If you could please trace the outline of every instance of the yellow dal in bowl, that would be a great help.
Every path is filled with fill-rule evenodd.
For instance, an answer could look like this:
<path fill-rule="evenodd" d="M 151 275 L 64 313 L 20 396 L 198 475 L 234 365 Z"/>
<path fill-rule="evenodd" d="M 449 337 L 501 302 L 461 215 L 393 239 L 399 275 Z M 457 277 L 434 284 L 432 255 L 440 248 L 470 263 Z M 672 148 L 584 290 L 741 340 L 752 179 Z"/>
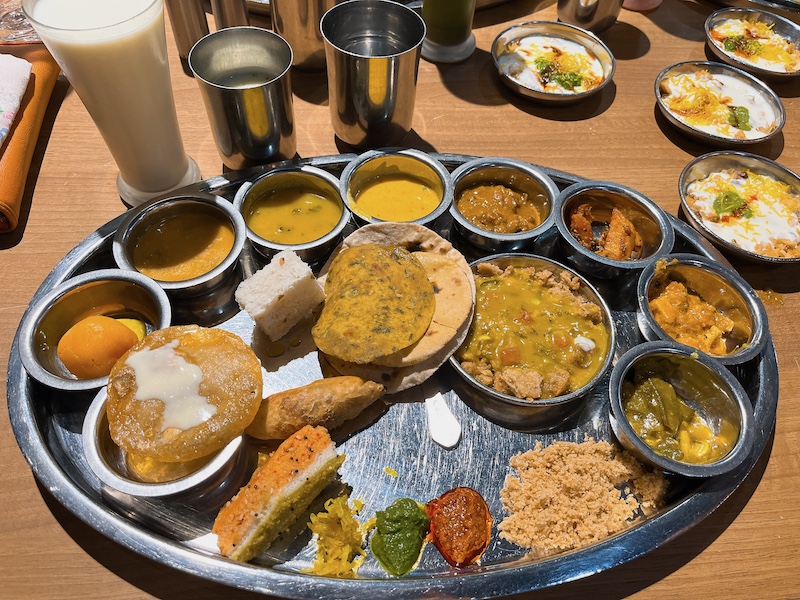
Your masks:
<path fill-rule="evenodd" d="M 337 199 L 322 193 L 298 186 L 274 189 L 253 201 L 244 217 L 248 227 L 259 236 L 269 241 L 286 245 L 307 243 L 322 237 L 334 229 L 342 215 L 343 208 L 341 202 Z"/>
<path fill-rule="evenodd" d="M 164 281 L 184 281 L 203 275 L 218 266 L 228 255 L 233 247 L 235 238 L 233 228 L 229 220 L 221 215 L 204 211 L 184 212 L 166 215 L 147 227 L 136 243 L 132 253 L 133 267 L 143 274 L 154 279 Z"/>
<path fill-rule="evenodd" d="M 371 217 L 385 221 L 400 222 L 407 222 L 416 220 L 426 216 L 435 210 L 441 201 L 441 195 L 423 181 L 411 175 L 398 173 L 375 176 L 369 180 L 356 192 L 351 206 L 355 212 L 365 218 Z"/>

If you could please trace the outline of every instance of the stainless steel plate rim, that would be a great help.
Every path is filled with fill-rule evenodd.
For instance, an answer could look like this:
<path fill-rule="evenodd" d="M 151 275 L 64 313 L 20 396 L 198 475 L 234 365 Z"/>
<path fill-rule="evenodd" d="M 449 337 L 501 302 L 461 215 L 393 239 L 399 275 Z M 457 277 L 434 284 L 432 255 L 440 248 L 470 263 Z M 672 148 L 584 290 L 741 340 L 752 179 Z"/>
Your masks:
<path fill-rule="evenodd" d="M 543 588 L 589 576 L 629 561 L 678 536 L 709 515 L 740 485 L 755 465 L 767 444 L 774 426 L 777 401 L 777 361 L 771 340 L 756 367 L 763 385 L 759 388 L 755 421 L 757 435 L 754 449 L 743 464 L 732 473 L 704 481 L 698 491 L 683 498 L 668 510 L 636 527 L 580 551 L 556 556 L 547 560 L 498 568 L 486 567 L 470 572 L 452 572 L 435 578 L 410 576 L 400 579 L 338 580 L 238 563 L 192 549 L 183 544 L 152 533 L 95 502 L 68 475 L 54 459 L 38 425 L 31 386 L 19 359 L 19 335 L 12 342 L 7 381 L 10 422 L 21 450 L 38 480 L 57 500 L 84 522 L 117 543 L 157 562 L 203 578 L 243 589 L 295 598 L 374 598 L 376 594 L 391 592 L 394 598 L 412 598 L 439 593 L 451 596 L 492 597 Z M 45 279 L 36 294 L 43 294 L 69 276 L 110 240 L 121 221 L 119 217 L 96 230 L 65 256 Z M 243 183 L 242 175 L 226 174 L 200 182 L 187 191 L 229 190 Z M 686 234 L 704 254 L 717 255 L 692 229 L 673 217 L 676 229 Z M 342 155 L 305 160 L 318 166 L 340 168 L 353 155 Z M 544 168 L 555 181 L 568 184 L 583 180 L 565 172 Z M 455 166 L 475 156 L 435 154 L 445 165 Z M 246 175 L 251 178 L 260 172 L 251 170 Z"/>

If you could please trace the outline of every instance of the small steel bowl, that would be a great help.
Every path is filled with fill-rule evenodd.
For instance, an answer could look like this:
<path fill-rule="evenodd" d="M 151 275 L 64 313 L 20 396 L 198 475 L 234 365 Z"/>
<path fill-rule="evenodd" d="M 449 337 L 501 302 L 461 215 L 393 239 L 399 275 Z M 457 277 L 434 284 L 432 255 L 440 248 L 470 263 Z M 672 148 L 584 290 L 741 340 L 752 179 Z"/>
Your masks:
<path fill-rule="evenodd" d="M 774 161 L 758 155 L 733 151 L 720 151 L 706 154 L 696 158 L 686 165 L 679 177 L 679 188 L 682 209 L 687 221 L 706 238 L 721 249 L 749 262 L 754 262 L 779 265 L 784 264 L 800 264 L 800 257 L 770 257 L 743 248 L 724 238 L 710 228 L 701 215 L 690 207 L 688 189 L 693 182 L 704 179 L 713 173 L 732 169 L 737 170 L 749 170 L 757 174 L 770 177 L 789 186 L 792 192 L 800 198 L 800 176 Z"/>
<path fill-rule="evenodd" d="M 655 78 L 654 91 L 659 109 L 666 119 L 680 131 L 697 140 L 719 146 L 739 146 L 760 143 L 771 139 L 779 134 L 786 122 L 786 113 L 784 105 L 774 91 L 758 79 L 740 69 L 725 64 L 705 61 L 686 61 L 667 67 Z M 662 98 L 662 86 L 669 78 L 677 75 L 693 73 L 699 71 L 706 71 L 713 76 L 727 76 L 750 88 L 751 94 L 764 100 L 774 115 L 775 129 L 763 135 L 747 139 L 740 139 L 707 132 L 686 123 L 672 113 Z"/>
<path fill-rule="evenodd" d="M 527 163 L 509 158 L 488 157 L 471 160 L 459 166 L 452 172 L 454 195 L 454 200 L 449 212 L 453 219 L 454 228 L 461 237 L 478 248 L 491 252 L 513 252 L 518 251 L 532 244 L 538 236 L 549 229 L 553 222 L 553 204 L 559 190 L 550 177 L 541 169 Z M 457 207 L 458 200 L 463 192 L 479 185 L 497 185 L 497 183 L 519 192 L 526 193 L 536 207 L 541 217 L 540 224 L 529 230 L 516 233 L 499 233 L 483 228 L 464 217 Z"/>
<path fill-rule="evenodd" d="M 728 19 L 765 23 L 770 26 L 773 32 L 800 48 L 800 26 L 790 20 L 767 11 L 753 8 L 727 7 L 713 13 L 705 20 L 705 29 L 707 45 L 714 55 L 724 62 L 748 72 L 762 79 L 785 81 L 800 75 L 800 70 L 788 71 L 777 70 L 758 65 L 724 49 L 724 45 L 712 37 L 712 30 Z"/>
<path fill-rule="evenodd" d="M 611 310 L 596 289 L 576 272 L 548 258 L 527 254 L 499 254 L 480 259 L 471 263 L 472 271 L 476 274 L 479 263 L 492 262 L 502 269 L 509 265 L 528 266 L 547 269 L 557 276 L 565 272 L 577 277 L 581 281 L 580 293 L 587 299 L 600 307 L 603 315 L 603 321 L 609 332 L 609 350 L 596 374 L 588 383 L 579 389 L 564 395 L 553 398 L 529 401 L 499 392 L 479 382 L 463 369 L 457 356 L 458 352 L 448 360 L 465 385 L 457 386 L 458 396 L 478 413 L 505 427 L 529 431 L 542 431 L 557 428 L 576 416 L 583 407 L 586 400 L 611 367 L 616 345 L 616 328 Z"/>
<path fill-rule="evenodd" d="M 637 277 L 643 269 L 672 251 L 675 239 L 675 234 L 668 215 L 655 202 L 633 189 L 612 182 L 590 181 L 573 184 L 563 190 L 556 199 L 554 210 L 555 222 L 559 235 L 560 244 L 567 262 L 587 275 L 603 279 L 613 279 Z M 596 223 L 605 224 L 609 222 L 613 208 L 617 208 L 632 222 L 643 241 L 642 256 L 634 260 L 618 260 L 604 257 L 585 247 L 571 233 L 570 219 L 574 211 L 582 204 L 589 204 Z"/>
<path fill-rule="evenodd" d="M 114 259 L 120 269 L 138 271 L 134 265 L 133 254 L 143 234 L 152 228 L 157 227 L 165 219 L 204 212 L 213 215 L 230 224 L 233 228 L 234 238 L 232 247 L 225 258 L 214 268 L 196 277 L 178 281 L 155 280 L 172 299 L 191 298 L 206 294 L 218 288 L 230 279 L 235 271 L 246 240 L 246 227 L 242 216 L 232 203 L 216 195 L 198 193 L 190 196 L 172 196 L 155 199 L 131 210 L 115 232 L 112 248 Z M 169 253 L 173 249 L 163 248 L 164 253 Z"/>
<path fill-rule="evenodd" d="M 419 181 L 423 185 L 432 188 L 440 199 L 438 204 L 430 213 L 409 222 L 429 226 L 450 207 L 453 199 L 453 187 L 451 175 L 442 163 L 426 153 L 413 149 L 398 149 L 388 148 L 368 151 L 360 155 L 346 165 L 340 177 L 340 193 L 343 200 L 358 222 L 362 224 L 386 222 L 382 219 L 361 213 L 356 205 L 356 198 L 363 187 L 381 176 L 402 174 Z"/>
<path fill-rule="evenodd" d="M 343 232 L 350 220 L 350 213 L 344 204 L 339 189 L 339 179 L 324 170 L 309 165 L 279 167 L 268 172 L 251 181 L 246 182 L 238 189 L 233 202 L 235 207 L 244 217 L 247 236 L 255 250 L 267 259 L 284 250 L 293 250 L 303 261 L 312 262 L 322 259 L 329 254 L 341 240 Z M 248 216 L 252 213 L 254 204 L 264 195 L 281 188 L 292 188 L 310 191 L 338 202 L 342 213 L 339 220 L 329 232 L 314 240 L 296 244 L 284 244 L 269 240 L 256 233 L 248 224 Z"/>
<path fill-rule="evenodd" d="M 613 368 L 609 385 L 610 408 L 609 412 L 611 429 L 623 447 L 644 462 L 661 470 L 689 477 L 711 477 L 731 471 L 742 463 L 752 450 L 755 435 L 752 403 L 739 381 L 719 362 L 687 346 L 667 341 L 643 343 L 626 352 Z M 638 368 L 653 372 L 672 385 L 681 399 L 697 412 L 717 434 L 722 420 L 729 421 L 738 432 L 738 438 L 732 449 L 722 458 L 708 464 L 694 464 L 679 461 L 659 455 L 637 435 L 625 414 L 623 406 L 623 383 L 632 382 L 634 371 Z"/>
<path fill-rule="evenodd" d="M 716 360 L 725 365 L 741 364 L 754 358 L 761 353 L 767 343 L 768 325 L 766 312 L 755 291 L 738 273 L 716 261 L 697 254 L 668 254 L 664 259 L 645 268 L 638 282 L 637 293 L 638 298 L 637 321 L 640 331 L 648 341 L 673 339 L 657 322 L 649 306 L 649 302 L 658 295 L 658 291 L 672 281 L 681 282 L 692 292 L 734 321 L 733 331 L 725 337 L 729 353 L 721 356 L 713 355 Z"/>
<path fill-rule="evenodd" d="M 616 66 L 615 58 L 608 47 L 593 33 L 575 26 L 560 22 L 538 21 L 530 21 L 511 26 L 500 33 L 495 39 L 492 45 L 492 60 L 502 82 L 514 92 L 526 98 L 547 103 L 567 104 L 583 100 L 598 93 L 612 81 Z M 505 52 L 509 44 L 531 35 L 558 37 L 579 44 L 584 47 L 600 61 L 603 69 L 604 80 L 594 88 L 580 93 L 553 93 L 535 89 L 524 84 L 507 73 L 502 66 L 500 58 Z"/>
<path fill-rule="evenodd" d="M 106 412 L 107 391 L 104 387 L 95 397 L 84 419 L 82 430 L 82 445 L 88 466 L 101 482 L 110 489 L 123 494 L 146 498 L 174 497 L 190 493 L 195 498 L 212 494 L 224 502 L 236 491 L 252 472 L 253 458 L 246 450 L 243 437 L 239 436 L 211 456 L 186 463 L 184 472 L 177 479 L 161 482 L 151 482 L 140 477 L 129 464 L 125 451 L 118 447 L 111 437 Z"/>
<path fill-rule="evenodd" d="M 52 290 L 29 308 L 22 320 L 19 335 L 21 360 L 28 374 L 41 383 L 53 388 L 71 392 L 95 389 L 106 385 L 108 378 L 78 379 L 69 372 L 57 356 L 57 344 L 67 330 L 81 320 L 89 316 L 99 315 L 120 318 L 136 318 L 145 322 L 148 332 L 170 326 L 172 313 L 166 293 L 152 280 L 139 273 L 114 269 L 103 269 L 72 277 Z"/>

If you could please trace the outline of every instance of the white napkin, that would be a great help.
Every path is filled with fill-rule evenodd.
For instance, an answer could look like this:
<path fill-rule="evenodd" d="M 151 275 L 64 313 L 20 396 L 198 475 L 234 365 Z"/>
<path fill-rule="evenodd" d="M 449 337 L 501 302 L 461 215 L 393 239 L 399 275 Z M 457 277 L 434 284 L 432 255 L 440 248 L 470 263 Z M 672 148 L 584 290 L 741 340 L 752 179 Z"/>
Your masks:
<path fill-rule="evenodd" d="M 29 81 L 32 65 L 26 60 L 6 54 L 0 54 L 0 148 L 2 148 L 5 139 L 10 131 Z"/>

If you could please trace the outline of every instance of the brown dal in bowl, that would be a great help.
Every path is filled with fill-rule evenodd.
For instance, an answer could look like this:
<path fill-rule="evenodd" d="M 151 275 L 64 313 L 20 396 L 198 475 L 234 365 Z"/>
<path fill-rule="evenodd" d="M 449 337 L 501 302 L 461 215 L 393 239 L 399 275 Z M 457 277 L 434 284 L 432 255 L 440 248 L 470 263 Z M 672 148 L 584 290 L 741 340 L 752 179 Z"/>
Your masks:
<path fill-rule="evenodd" d="M 471 223 L 486 230 L 505 234 L 522 232 L 532 230 L 541 223 L 542 219 L 536 204 L 544 204 L 548 199 L 540 192 L 536 194 L 537 198 L 530 198 L 528 193 L 518 191 L 500 184 L 480 184 L 464 190 L 459 196 L 456 202 L 456 209 Z"/>

